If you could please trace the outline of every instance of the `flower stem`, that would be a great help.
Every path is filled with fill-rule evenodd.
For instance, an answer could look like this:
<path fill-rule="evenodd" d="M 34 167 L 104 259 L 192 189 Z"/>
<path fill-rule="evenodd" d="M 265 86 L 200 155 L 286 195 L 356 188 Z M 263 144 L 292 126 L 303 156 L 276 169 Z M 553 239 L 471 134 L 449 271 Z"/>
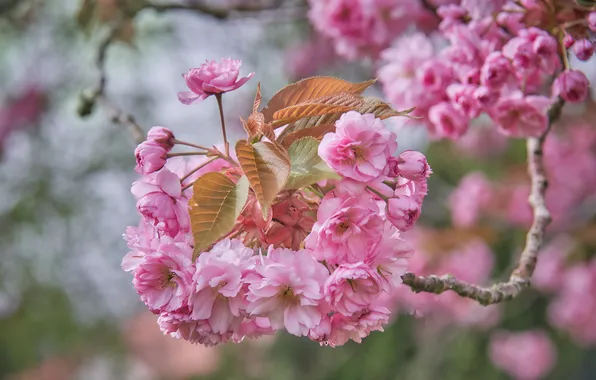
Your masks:
<path fill-rule="evenodd" d="M 183 182 L 189 177 L 196 172 L 210 163 L 218 159 L 220 157 L 211 157 L 211 158 L 204 162 L 199 165 L 193 169 L 188 173 L 180 179 L 181 183 Z"/>
<path fill-rule="evenodd" d="M 229 145 L 226 134 L 226 130 L 224 116 L 223 109 L 222 94 L 218 92 L 215 96 L 215 97 L 217 101 L 220 115 L 220 119 L 222 128 L 222 132 L 224 141 L 225 149 L 225 153 L 229 158 Z"/>
<path fill-rule="evenodd" d="M 173 142 L 174 144 L 178 144 L 196 148 L 199 149 L 206 150 L 206 151 L 210 149 L 208 148 L 203 146 L 190 143 L 174 139 Z"/>
<path fill-rule="evenodd" d="M 385 201 L 387 201 L 389 198 L 377 190 L 370 186 L 365 187 L 370 191 L 377 195 L 378 196 Z"/>
<path fill-rule="evenodd" d="M 169 153 L 167 154 L 167 158 L 182 156 L 192 156 L 203 155 L 207 155 L 207 152 L 181 152 L 179 153 Z"/>

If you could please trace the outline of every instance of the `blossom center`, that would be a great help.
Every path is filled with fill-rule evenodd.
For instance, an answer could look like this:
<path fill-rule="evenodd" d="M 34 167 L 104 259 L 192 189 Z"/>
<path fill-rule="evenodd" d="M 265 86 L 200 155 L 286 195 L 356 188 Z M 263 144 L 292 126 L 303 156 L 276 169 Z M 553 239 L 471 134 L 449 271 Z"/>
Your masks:
<path fill-rule="evenodd" d="M 362 147 L 358 146 L 352 146 L 351 149 L 353 153 L 356 160 L 361 160 L 365 158 L 365 151 Z"/>
<path fill-rule="evenodd" d="M 176 287 L 177 283 L 175 282 L 175 278 L 177 277 L 175 273 L 170 271 L 167 269 L 165 269 L 165 273 L 164 274 L 161 278 L 160 284 L 159 285 L 161 289 L 168 287 Z"/>
<path fill-rule="evenodd" d="M 336 229 L 336 232 L 340 235 L 342 235 L 344 233 L 349 229 L 350 225 L 347 221 L 341 221 L 343 222 L 339 223 Z"/>

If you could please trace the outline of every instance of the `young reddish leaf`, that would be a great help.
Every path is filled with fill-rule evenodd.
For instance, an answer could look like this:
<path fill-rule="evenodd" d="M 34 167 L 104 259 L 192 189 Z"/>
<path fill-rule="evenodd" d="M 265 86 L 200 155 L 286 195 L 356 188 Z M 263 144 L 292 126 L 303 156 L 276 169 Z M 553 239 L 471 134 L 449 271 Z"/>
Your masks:
<path fill-rule="evenodd" d="M 268 211 L 273 201 L 277 195 L 284 187 L 290 172 L 290 164 L 287 152 L 273 143 L 267 142 L 259 142 L 254 144 L 250 144 L 244 140 L 240 140 L 236 145 L 236 154 L 241 167 L 249 182 L 262 209 L 264 218 L 266 219 Z"/>
<path fill-rule="evenodd" d="M 260 82 L 258 82 L 257 86 L 257 90 L 255 95 L 255 99 L 253 105 L 253 113 L 257 113 L 261 102 L 262 97 L 261 93 L 261 89 Z"/>
<path fill-rule="evenodd" d="M 282 137 L 281 134 L 278 140 L 283 147 L 287 148 L 291 145 L 297 140 L 306 137 L 312 137 L 318 140 L 322 139 L 324 135 L 330 132 L 334 132 L 336 128 L 334 124 L 324 124 L 315 127 L 294 131 Z"/>
<path fill-rule="evenodd" d="M 290 175 L 285 186 L 286 189 L 296 189 L 307 186 L 325 179 L 341 179 L 341 177 L 328 167 L 318 154 L 319 141 L 313 137 L 303 137 L 292 144 L 288 149 L 288 154 L 290 159 L 291 165 Z"/>
<path fill-rule="evenodd" d="M 374 114 L 377 118 L 384 119 L 397 116 L 403 116 L 411 118 L 417 118 L 409 115 L 415 108 L 402 111 L 398 111 L 394 109 L 388 104 L 384 102 L 379 99 L 370 97 L 363 97 L 364 103 L 356 110 L 361 114 L 365 114 L 370 113 Z"/>
<path fill-rule="evenodd" d="M 193 260 L 205 249 L 213 243 L 231 231 L 248 198 L 249 184 L 247 177 L 243 176 L 235 183 L 222 173 L 213 172 L 205 174 L 198 178 L 193 185 L 193 196 L 189 203 L 190 209 L 191 228 L 194 239 L 194 244 Z"/>
<path fill-rule="evenodd" d="M 273 116 L 272 126 L 274 127 L 290 123 L 304 118 L 323 115 L 341 113 L 357 109 L 363 105 L 363 99 L 358 95 L 343 92 L 315 99 L 307 102 L 284 108 L 276 112 Z"/>
<path fill-rule="evenodd" d="M 262 111 L 265 116 L 265 120 L 268 122 L 272 121 L 274 113 L 284 108 L 306 102 L 329 95 L 345 92 L 355 94 L 360 94 L 367 88 L 376 82 L 376 79 L 358 83 L 353 83 L 334 77 L 310 77 L 286 86 L 275 94 Z"/>

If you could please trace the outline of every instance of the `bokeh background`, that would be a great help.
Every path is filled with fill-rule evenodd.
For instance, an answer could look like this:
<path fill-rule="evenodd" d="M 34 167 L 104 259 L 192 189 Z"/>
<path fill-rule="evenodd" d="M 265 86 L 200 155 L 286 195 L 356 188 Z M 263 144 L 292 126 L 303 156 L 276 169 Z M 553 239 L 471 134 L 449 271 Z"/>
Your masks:
<path fill-rule="evenodd" d="M 406 288 L 395 304 L 394 320 L 384 333 L 375 332 L 361 344 L 350 343 L 334 349 L 285 334 L 241 344 L 207 348 L 163 336 L 152 316 L 140 301 L 120 263 L 128 248 L 121 237 L 127 225 L 136 225 L 138 218 L 129 186 L 135 178 L 133 150 L 136 144 L 127 127 L 111 122 L 111 114 L 98 104 L 86 118 L 78 115 L 82 93 L 92 88 L 100 77 L 95 65 L 98 47 L 114 20 L 125 20 L 126 29 L 108 49 L 105 68 L 107 79 L 106 94 L 115 105 L 134 116 L 144 131 L 157 124 L 171 128 L 179 139 L 206 145 L 220 142 L 220 127 L 214 98 L 191 107 L 180 104 L 175 93 L 185 89 L 182 73 L 206 60 L 229 56 L 243 60 L 243 73 L 257 72 L 248 84 L 225 97 L 226 117 L 235 137 L 243 136 L 237 116 L 248 116 L 257 82 L 261 82 L 265 100 L 290 81 L 315 74 L 335 75 L 353 81 L 373 78 L 380 62 L 369 59 L 346 60 L 336 56 L 329 41 L 314 32 L 307 18 L 308 5 L 301 1 L 271 1 L 267 11 L 231 12 L 224 20 L 192 9 L 157 12 L 153 9 L 134 10 L 143 0 L 0 0 L 0 379 L 412 379 L 508 379 L 523 373 L 533 367 L 546 368 L 543 379 L 596 379 L 596 268 L 593 257 L 596 250 L 596 109 L 592 103 L 569 109 L 555 135 L 547 142 L 547 164 L 554 178 L 548 199 L 555 218 L 533 288 L 512 302 L 486 309 L 452 295 L 415 295 Z M 506 278 L 524 241 L 528 218 L 524 141 L 507 140 L 479 121 L 462 141 L 452 142 L 432 140 L 424 127 L 388 122 L 398 133 L 399 150 L 414 148 L 425 152 L 434 171 L 419 227 L 410 234 L 419 251 L 411 264 L 418 273 L 453 273 L 470 281 L 485 283 Z M 235 8 L 241 1 L 211 1 L 220 9 Z M 579 65 L 596 81 L 594 60 Z M 383 97 L 382 86 L 374 86 L 368 94 Z"/>

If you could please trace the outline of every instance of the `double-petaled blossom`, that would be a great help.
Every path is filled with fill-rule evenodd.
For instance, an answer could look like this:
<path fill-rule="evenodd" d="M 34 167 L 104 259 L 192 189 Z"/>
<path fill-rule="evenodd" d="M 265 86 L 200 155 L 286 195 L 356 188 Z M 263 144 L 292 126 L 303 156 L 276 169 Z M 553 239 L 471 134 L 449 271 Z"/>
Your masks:
<path fill-rule="evenodd" d="M 305 239 L 305 246 L 310 249 L 318 260 L 332 264 L 361 262 L 375 247 L 382 235 L 384 226 L 384 221 L 379 212 L 379 206 L 370 195 L 364 194 L 363 195 L 345 198 L 339 197 L 326 197 L 321 203 L 317 212 L 317 221 L 314 225 L 311 232 Z"/>
<path fill-rule="evenodd" d="M 320 343 L 333 347 L 342 346 L 350 340 L 361 343 L 363 338 L 367 337 L 372 331 L 384 331 L 383 326 L 389 322 L 390 311 L 387 308 L 374 304 L 362 310 L 358 313 L 348 316 L 338 313 L 333 314 L 328 321 L 329 326 L 328 333 L 324 335 L 324 339 L 319 338 Z"/>
<path fill-rule="evenodd" d="M 589 82 L 584 73 L 578 70 L 564 70 L 555 80 L 553 84 L 552 91 L 554 96 L 558 96 L 571 103 L 575 103 L 584 101 L 588 94 L 589 86 Z"/>
<path fill-rule="evenodd" d="M 513 137 L 535 137 L 539 136 L 546 130 L 548 122 L 546 110 L 551 103 L 551 100 L 543 96 L 529 96 L 523 97 L 518 94 L 514 94 L 508 97 L 501 98 L 489 112 L 492 119 L 502 132 L 507 135 Z"/>
<path fill-rule="evenodd" d="M 348 263 L 339 265 L 328 278 L 325 284 L 324 291 L 326 299 L 332 311 L 338 312 L 348 317 L 360 312 L 371 304 L 380 294 L 383 288 L 382 283 L 382 279 L 378 273 L 366 263 L 362 262 Z"/>
<path fill-rule="evenodd" d="M 143 262 L 134 270 L 133 285 L 141 297 L 142 301 L 152 310 L 159 312 L 164 311 L 174 311 L 186 305 L 192 290 L 192 278 L 194 270 L 191 259 L 192 250 L 187 244 L 170 242 L 159 246 L 155 251 L 145 255 Z"/>
<path fill-rule="evenodd" d="M 153 141 L 144 141 L 135 148 L 136 165 L 135 170 L 140 174 L 150 174 L 159 170 L 165 165 L 168 151 L 161 145 Z"/>
<path fill-rule="evenodd" d="M 336 123 L 336 132 L 328 133 L 323 137 L 318 149 L 319 156 L 333 169 L 342 176 L 363 182 L 369 182 L 379 177 L 385 173 L 388 159 L 397 149 L 396 135 L 385 127 L 380 120 L 372 114 L 361 115 L 353 110 L 342 115 Z"/>
<path fill-rule="evenodd" d="M 246 299 L 247 277 L 252 274 L 256 263 L 252 250 L 246 247 L 238 240 L 224 239 L 217 243 L 210 251 L 201 253 L 196 261 L 196 270 L 193 277 L 193 293 L 190 297 L 189 304 L 192 310 L 190 316 L 196 320 L 207 320 L 214 333 L 225 333 L 237 330 L 243 319 L 243 312 L 246 306 Z"/>
<path fill-rule="evenodd" d="M 180 180 L 178 176 L 166 169 L 162 169 L 160 172 L 144 176 L 139 180 L 133 183 L 131 191 L 137 199 L 137 208 L 141 214 L 161 231 L 172 237 L 176 236 L 180 232 L 185 232 L 189 230 L 190 219 L 188 209 L 188 201 L 182 197 Z"/>
<path fill-rule="evenodd" d="M 178 92 L 178 99 L 184 104 L 190 104 L 194 102 L 203 100 L 212 95 L 232 91 L 244 85 L 255 73 L 252 73 L 239 79 L 239 73 L 242 61 L 229 58 L 222 58 L 220 62 L 212 61 L 208 61 L 197 68 L 191 69 L 183 76 L 190 91 Z"/>
<path fill-rule="evenodd" d="M 276 249 L 270 248 L 266 257 L 261 258 L 262 262 L 255 269 L 256 275 L 250 278 L 247 296 L 248 304 L 246 308 L 247 313 L 252 316 L 269 318 L 272 328 L 276 330 L 284 327 L 291 334 L 299 336 L 307 335 L 310 329 L 318 325 L 324 315 L 319 307 L 323 297 L 323 285 L 329 275 L 326 268 L 314 258 L 308 250 L 294 251 L 280 248 Z"/>
<path fill-rule="evenodd" d="M 455 139 L 460 137 L 468 130 L 469 118 L 460 111 L 455 108 L 450 102 L 442 102 L 430 108 L 428 116 L 429 120 L 433 123 L 437 135 L 448 138 Z"/>

